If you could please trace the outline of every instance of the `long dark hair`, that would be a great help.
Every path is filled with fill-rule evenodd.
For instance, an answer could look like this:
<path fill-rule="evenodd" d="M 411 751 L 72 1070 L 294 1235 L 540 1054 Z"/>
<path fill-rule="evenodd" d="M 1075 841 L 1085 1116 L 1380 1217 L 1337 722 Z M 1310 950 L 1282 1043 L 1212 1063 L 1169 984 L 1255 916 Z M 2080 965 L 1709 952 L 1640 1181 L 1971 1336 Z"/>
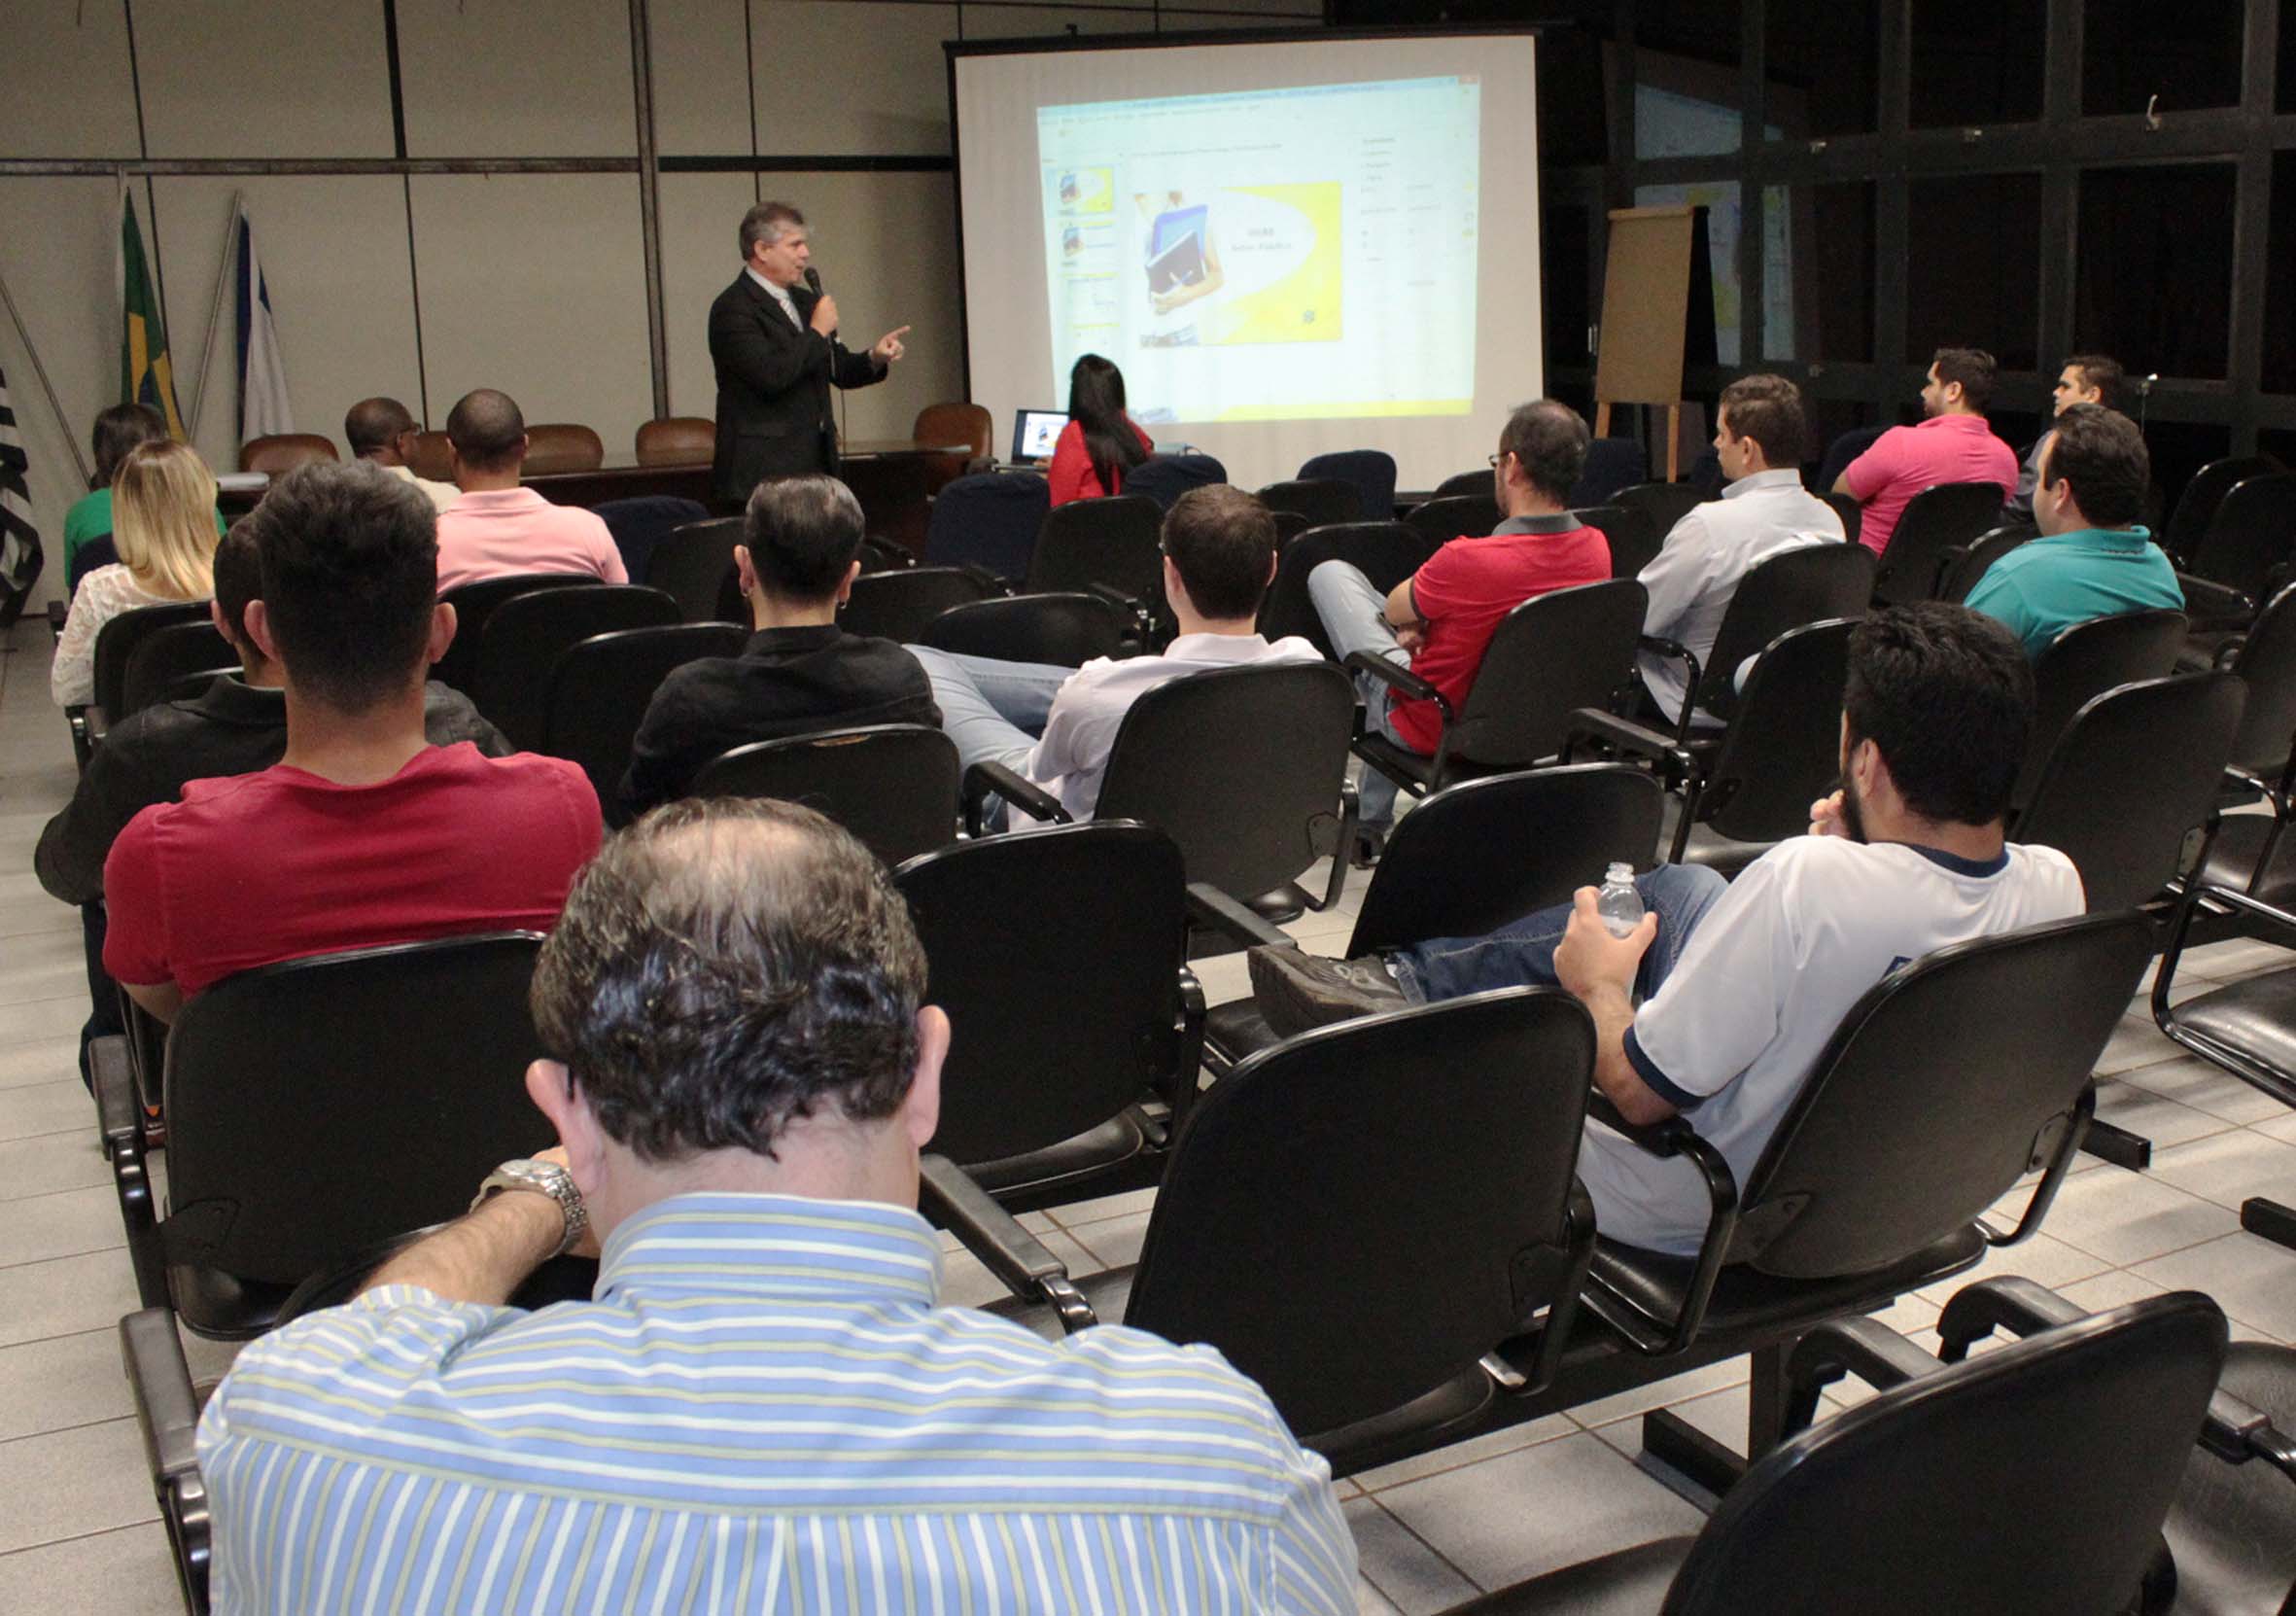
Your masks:
<path fill-rule="evenodd" d="M 1080 425 L 1095 474 L 1105 493 L 1117 493 L 1123 472 L 1148 458 L 1126 412 L 1126 391 L 1119 367 L 1099 355 L 1087 353 L 1079 358 L 1072 369 L 1068 415 Z"/>

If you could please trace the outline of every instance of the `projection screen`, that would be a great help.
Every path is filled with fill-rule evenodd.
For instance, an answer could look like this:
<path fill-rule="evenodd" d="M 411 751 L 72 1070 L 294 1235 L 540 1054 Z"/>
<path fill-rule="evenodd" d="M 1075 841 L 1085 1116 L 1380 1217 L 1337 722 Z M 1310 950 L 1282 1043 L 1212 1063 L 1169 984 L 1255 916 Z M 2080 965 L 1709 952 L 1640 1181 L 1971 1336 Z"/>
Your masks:
<path fill-rule="evenodd" d="M 1001 442 L 1020 408 L 1065 408 L 1070 366 L 1091 351 L 1124 370 L 1131 414 L 1165 449 L 1186 443 L 1217 456 L 1243 487 L 1289 477 L 1315 452 L 1377 446 L 1396 456 L 1400 488 L 1420 489 L 1483 463 L 1512 405 L 1543 393 L 1534 36 L 1519 32 L 1069 48 L 1002 42 L 950 47 L 970 397 L 993 413 Z"/>

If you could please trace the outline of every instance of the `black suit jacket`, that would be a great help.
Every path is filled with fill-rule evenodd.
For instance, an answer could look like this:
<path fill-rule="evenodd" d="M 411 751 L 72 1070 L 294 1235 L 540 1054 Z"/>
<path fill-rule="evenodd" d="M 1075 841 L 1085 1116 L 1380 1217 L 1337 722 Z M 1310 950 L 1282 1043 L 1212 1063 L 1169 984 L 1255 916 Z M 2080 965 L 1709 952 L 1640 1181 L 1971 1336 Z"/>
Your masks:
<path fill-rule="evenodd" d="M 836 341 L 792 324 L 779 304 L 746 270 L 713 303 L 709 325 L 709 343 L 716 378 L 716 429 L 712 480 L 713 498 L 738 507 L 764 477 L 834 471 L 838 468 L 829 387 L 857 388 L 882 379 L 884 373 L 867 352 L 854 354 Z M 800 322 L 809 322 L 817 298 L 802 284 L 789 289 Z"/>

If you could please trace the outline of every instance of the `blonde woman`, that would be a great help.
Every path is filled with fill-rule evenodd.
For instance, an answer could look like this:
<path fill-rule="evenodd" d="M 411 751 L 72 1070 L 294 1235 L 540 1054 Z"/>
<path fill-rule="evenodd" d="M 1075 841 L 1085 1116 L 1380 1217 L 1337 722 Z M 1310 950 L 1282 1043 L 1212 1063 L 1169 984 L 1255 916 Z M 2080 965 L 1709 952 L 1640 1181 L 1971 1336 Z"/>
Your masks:
<path fill-rule="evenodd" d="M 84 706 L 93 698 L 93 650 L 102 625 L 121 613 L 140 607 L 209 599 L 213 593 L 216 481 L 197 454 L 186 445 L 165 440 L 136 445 L 121 463 L 113 484 L 114 540 L 122 561 L 87 573 L 74 596 L 52 666 L 52 696 L 60 707 Z"/>

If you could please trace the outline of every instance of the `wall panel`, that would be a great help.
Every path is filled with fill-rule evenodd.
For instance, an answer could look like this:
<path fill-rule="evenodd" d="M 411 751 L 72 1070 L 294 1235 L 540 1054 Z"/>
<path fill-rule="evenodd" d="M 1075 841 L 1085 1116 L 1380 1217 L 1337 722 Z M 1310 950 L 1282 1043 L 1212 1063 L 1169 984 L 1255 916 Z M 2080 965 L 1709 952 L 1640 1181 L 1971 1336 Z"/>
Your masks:
<path fill-rule="evenodd" d="M 134 156 L 137 152 L 133 91 L 123 12 L 118 4 L 75 7 L 17 0 L 6 9 L 5 49 L 0 49 L 0 154 L 55 158 Z"/>
<path fill-rule="evenodd" d="M 765 154 L 942 155 L 950 151 L 946 63 L 941 42 L 958 37 L 957 6 L 885 3 L 880 0 L 753 0 L 753 46 L 758 149 Z"/>
<path fill-rule="evenodd" d="M 261 6 L 220 5 L 208 0 L 141 0 L 134 8 L 137 54 L 151 153 L 154 157 L 310 158 L 393 156 L 386 44 L 380 7 L 323 0 L 269 0 Z"/>
<path fill-rule="evenodd" d="M 745 59 L 744 0 L 650 0 L 650 52 L 654 76 L 653 95 L 657 147 L 662 154 L 733 154 L 749 152 L 748 76 Z"/>
<path fill-rule="evenodd" d="M 628 156 L 636 151 L 628 6 L 621 0 L 555 0 L 544 10 L 463 0 L 400 0 L 397 6 L 408 152 L 411 157 Z"/>
<path fill-rule="evenodd" d="M 738 223 L 752 201 L 752 178 L 747 174 L 669 174 L 662 176 L 659 186 L 664 311 L 671 413 L 678 415 L 714 417 L 714 380 L 707 344 L 707 318 L 712 301 L 742 271 L 738 248 Z"/>

